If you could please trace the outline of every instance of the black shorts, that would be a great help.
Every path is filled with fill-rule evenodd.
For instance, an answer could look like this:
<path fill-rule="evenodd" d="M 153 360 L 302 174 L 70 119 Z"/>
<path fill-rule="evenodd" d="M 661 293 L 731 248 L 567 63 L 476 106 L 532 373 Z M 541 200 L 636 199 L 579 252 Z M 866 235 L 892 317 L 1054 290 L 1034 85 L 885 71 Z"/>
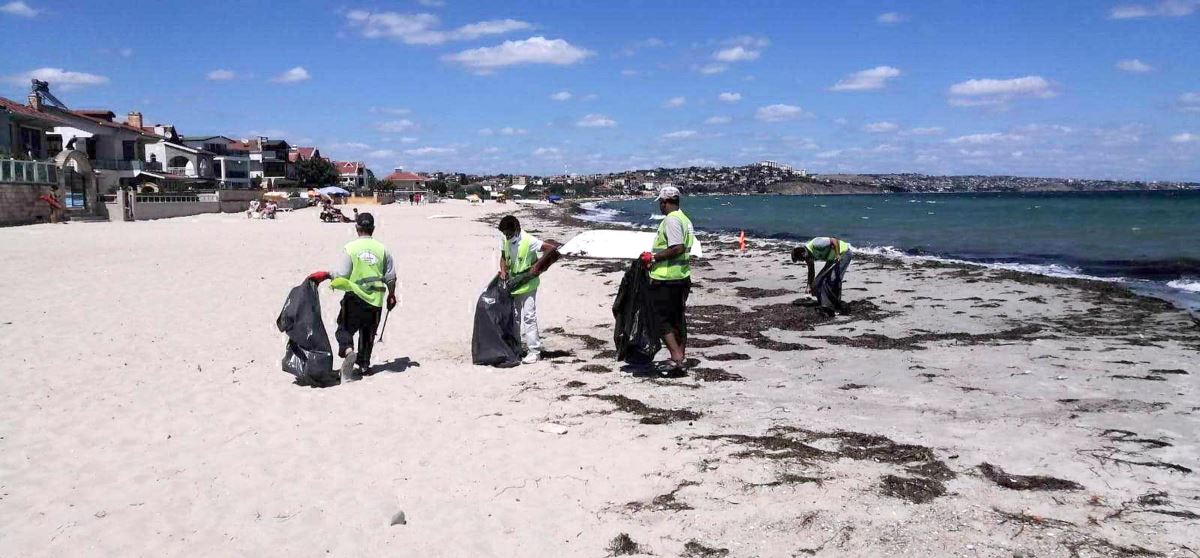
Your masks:
<path fill-rule="evenodd" d="M 673 332 L 678 334 L 681 341 L 686 338 L 686 325 L 685 310 L 687 300 L 690 294 L 691 283 L 690 279 L 667 281 L 650 280 L 649 292 L 651 301 L 654 307 L 656 319 L 661 334 Z"/>

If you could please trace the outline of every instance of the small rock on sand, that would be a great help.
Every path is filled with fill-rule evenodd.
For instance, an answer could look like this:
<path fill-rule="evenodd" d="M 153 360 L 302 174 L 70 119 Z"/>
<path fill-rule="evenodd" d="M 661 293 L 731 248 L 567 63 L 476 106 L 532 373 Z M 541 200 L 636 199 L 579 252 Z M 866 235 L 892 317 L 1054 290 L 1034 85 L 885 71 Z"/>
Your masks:
<path fill-rule="evenodd" d="M 544 423 L 538 427 L 541 432 L 560 435 L 565 434 L 569 431 L 565 426 L 553 423 Z"/>
<path fill-rule="evenodd" d="M 391 518 L 390 526 L 401 525 L 406 525 L 406 517 L 404 511 L 399 511 Z"/>

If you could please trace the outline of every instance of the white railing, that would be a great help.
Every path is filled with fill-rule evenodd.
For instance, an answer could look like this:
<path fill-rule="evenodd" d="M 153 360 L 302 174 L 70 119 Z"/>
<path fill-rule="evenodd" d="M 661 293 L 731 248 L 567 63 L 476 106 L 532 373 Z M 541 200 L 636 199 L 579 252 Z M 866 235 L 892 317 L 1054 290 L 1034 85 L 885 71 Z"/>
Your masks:
<path fill-rule="evenodd" d="M 136 194 L 136 203 L 171 203 L 208 201 L 210 200 L 201 200 L 197 194 Z"/>
<path fill-rule="evenodd" d="M 194 176 L 194 172 L 189 172 L 187 167 L 167 167 L 166 172 L 170 174 L 182 176 Z"/>
<path fill-rule="evenodd" d="M 56 185 L 58 181 L 58 170 L 53 162 L 45 161 L 29 161 L 10 159 L 0 159 L 0 183 L 42 184 L 47 185 Z"/>
<path fill-rule="evenodd" d="M 139 171 L 145 168 L 145 162 L 138 160 L 123 160 L 101 159 L 96 159 L 92 161 L 93 168 L 102 170 L 123 171 Z"/>

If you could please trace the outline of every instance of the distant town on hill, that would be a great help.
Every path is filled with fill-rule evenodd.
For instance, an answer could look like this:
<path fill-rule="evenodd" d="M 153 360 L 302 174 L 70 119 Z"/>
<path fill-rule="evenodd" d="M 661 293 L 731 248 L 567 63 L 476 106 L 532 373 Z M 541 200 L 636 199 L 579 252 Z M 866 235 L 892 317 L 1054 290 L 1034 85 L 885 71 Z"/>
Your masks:
<path fill-rule="evenodd" d="M 771 194 L 794 195 L 830 194 L 1002 192 L 1073 192 L 1172 190 L 1200 190 L 1200 182 L 1139 181 L 968 175 L 960 176 L 936 176 L 912 173 L 888 174 L 815 174 L 770 161 L 762 161 L 754 164 L 732 167 L 659 168 L 587 175 L 526 176 L 522 175 L 474 175 L 440 172 L 427 173 L 427 186 L 443 194 L 506 195 L 510 197 L 531 197 L 535 195 L 560 195 L 582 197 L 633 195 L 672 185 L 689 194 Z"/>

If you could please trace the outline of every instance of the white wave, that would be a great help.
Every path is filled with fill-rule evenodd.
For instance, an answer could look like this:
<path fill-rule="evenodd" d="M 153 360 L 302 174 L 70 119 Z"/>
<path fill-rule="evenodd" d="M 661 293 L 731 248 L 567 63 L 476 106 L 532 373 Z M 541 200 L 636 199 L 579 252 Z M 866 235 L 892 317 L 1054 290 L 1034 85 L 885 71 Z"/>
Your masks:
<path fill-rule="evenodd" d="M 1190 280 L 1181 279 L 1167 282 L 1167 286 L 1176 289 L 1194 293 L 1200 293 L 1200 280 Z"/>
<path fill-rule="evenodd" d="M 891 246 L 876 247 L 870 246 L 855 246 L 855 252 L 877 255 L 905 261 L 932 261 L 974 266 L 991 269 L 1007 270 L 1056 277 L 1086 279 L 1110 282 L 1123 282 L 1123 279 L 1092 276 L 1085 274 L 1078 268 L 1057 264 L 999 263 L 984 263 L 958 259 L 932 256 L 907 254 Z"/>

